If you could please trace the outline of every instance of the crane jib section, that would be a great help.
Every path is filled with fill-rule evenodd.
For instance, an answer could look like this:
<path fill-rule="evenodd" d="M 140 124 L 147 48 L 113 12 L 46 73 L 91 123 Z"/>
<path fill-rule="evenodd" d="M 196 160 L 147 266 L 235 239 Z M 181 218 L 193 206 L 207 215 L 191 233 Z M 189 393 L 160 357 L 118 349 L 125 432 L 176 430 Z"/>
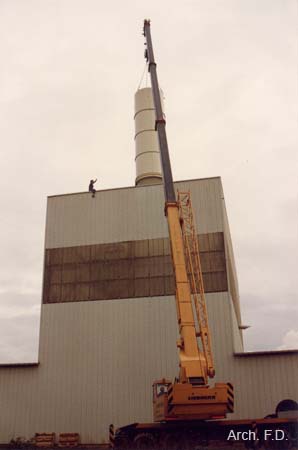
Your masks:
<path fill-rule="evenodd" d="M 196 228 L 191 199 L 190 192 L 178 192 L 178 201 L 180 220 L 182 231 L 187 272 L 191 289 L 193 306 L 194 306 L 196 314 L 198 327 L 197 334 L 201 339 L 203 352 L 207 363 L 207 372 L 209 377 L 213 377 L 215 374 L 211 343 L 211 336 L 208 321 L 208 317 L 205 298 L 203 280 L 200 257 L 198 235 Z"/>

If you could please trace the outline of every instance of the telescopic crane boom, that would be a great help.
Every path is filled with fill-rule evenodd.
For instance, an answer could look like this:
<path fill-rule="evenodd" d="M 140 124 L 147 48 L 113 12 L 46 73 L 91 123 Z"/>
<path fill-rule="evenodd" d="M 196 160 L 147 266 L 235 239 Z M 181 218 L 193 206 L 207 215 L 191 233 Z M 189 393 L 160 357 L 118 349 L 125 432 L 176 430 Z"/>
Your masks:
<path fill-rule="evenodd" d="M 227 413 L 233 412 L 233 386 L 229 383 L 216 383 L 212 386 L 208 386 L 208 379 L 215 375 L 211 346 L 211 338 L 208 323 L 197 235 L 189 192 L 179 192 L 176 199 L 173 183 L 165 128 L 166 124 L 162 109 L 150 31 L 150 21 L 145 19 L 143 30 L 147 46 L 145 54 L 149 66 L 156 116 L 156 128 L 159 140 L 165 197 L 165 213 L 167 218 L 176 288 L 176 308 L 180 338 L 177 343 L 179 350 L 179 376 L 173 381 L 164 378 L 153 383 L 153 423 L 135 422 L 118 428 L 114 437 L 112 424 L 110 428 L 111 446 L 121 450 L 160 449 L 169 450 L 196 449 L 210 446 L 218 448 L 219 442 L 226 448 L 231 431 L 242 436 L 241 441 L 248 448 L 269 448 L 272 442 L 274 449 L 278 441 L 278 448 L 286 448 L 297 441 L 297 419 L 293 417 L 287 419 L 278 417 L 278 404 L 277 415 L 272 414 L 263 419 L 254 418 L 237 420 L 212 420 L 225 418 Z M 267 440 L 266 434 L 268 427 L 274 432 L 286 431 L 285 447 L 279 440 Z M 252 434 L 252 440 L 246 438 Z M 200 338 L 200 347 L 197 339 Z"/>
<path fill-rule="evenodd" d="M 215 373 L 211 348 L 211 339 L 208 322 L 196 232 L 189 193 L 178 193 L 178 201 L 175 195 L 170 162 L 166 132 L 166 122 L 162 110 L 160 94 L 152 43 L 149 20 L 145 20 L 143 31 L 146 41 L 145 56 L 148 62 L 148 69 L 150 73 L 156 117 L 155 127 L 158 133 L 165 198 L 165 213 L 167 217 L 176 288 L 176 306 L 180 337 L 177 343 L 179 350 L 179 378 L 173 383 L 167 380 L 156 381 L 153 385 L 154 391 L 154 420 L 159 421 L 170 419 L 209 419 L 217 417 L 225 417 L 226 413 L 233 411 L 233 387 L 228 383 L 216 383 L 214 387 L 208 387 L 208 377 L 213 377 Z M 193 307 L 195 307 L 199 329 L 197 331 Z M 201 338 L 202 350 L 198 346 L 197 337 Z"/>

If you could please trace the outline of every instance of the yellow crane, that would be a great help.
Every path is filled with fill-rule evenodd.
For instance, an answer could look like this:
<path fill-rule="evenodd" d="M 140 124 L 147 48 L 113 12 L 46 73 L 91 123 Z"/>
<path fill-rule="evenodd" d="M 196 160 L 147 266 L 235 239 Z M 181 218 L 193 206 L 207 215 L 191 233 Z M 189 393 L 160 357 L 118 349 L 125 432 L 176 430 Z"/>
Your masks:
<path fill-rule="evenodd" d="M 211 344 L 211 338 L 208 321 L 197 235 L 190 196 L 190 192 L 179 193 L 176 200 L 173 182 L 165 127 L 166 122 L 163 114 L 150 30 L 150 21 L 145 19 L 143 31 L 146 41 L 146 47 L 145 56 L 147 60 L 151 81 L 156 117 L 155 125 L 159 141 L 165 198 L 165 213 L 167 218 L 176 290 L 176 307 L 180 338 L 177 343 L 179 350 L 179 377 L 173 382 L 166 380 L 156 380 L 153 385 L 153 412 L 155 421 L 179 419 L 187 420 L 223 418 L 229 412 L 233 412 L 233 386 L 229 383 L 216 383 L 212 388 L 208 384 L 208 378 L 212 378 L 215 374 Z M 197 344 L 200 337 L 201 347 Z"/>
<path fill-rule="evenodd" d="M 113 424 L 110 428 L 110 445 L 118 450 L 192 450 L 206 447 L 211 443 L 223 442 L 225 448 L 231 432 L 240 434 L 242 443 L 248 448 L 272 448 L 288 449 L 290 445 L 297 443 L 297 417 L 280 418 L 279 413 L 290 400 L 284 400 L 277 406 L 276 413 L 263 418 L 221 420 L 234 410 L 233 386 L 229 383 L 216 383 L 211 387 L 208 380 L 215 375 L 211 342 L 211 335 L 209 329 L 200 258 L 198 240 L 191 200 L 190 192 L 179 192 L 176 199 L 173 183 L 165 128 L 166 124 L 162 109 L 150 30 L 150 21 L 145 19 L 143 30 L 147 45 L 145 53 L 150 73 L 156 117 L 155 125 L 158 135 L 165 196 L 165 214 L 167 218 L 176 289 L 176 310 L 180 337 L 177 343 L 179 351 L 179 374 L 175 380 L 160 379 L 153 383 L 153 411 L 154 423 L 132 423 L 118 428 L 114 434 Z M 285 438 L 282 442 L 267 438 L 267 430 L 273 433 L 280 432 L 284 433 Z M 294 405 L 293 410 L 298 407 L 294 401 Z M 247 436 L 254 436 L 248 441 Z"/>

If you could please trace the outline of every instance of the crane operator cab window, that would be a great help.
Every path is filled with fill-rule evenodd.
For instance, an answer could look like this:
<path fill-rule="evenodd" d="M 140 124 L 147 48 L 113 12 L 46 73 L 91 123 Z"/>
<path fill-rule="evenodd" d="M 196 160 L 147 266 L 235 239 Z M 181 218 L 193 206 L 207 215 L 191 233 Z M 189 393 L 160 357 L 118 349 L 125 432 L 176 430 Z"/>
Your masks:
<path fill-rule="evenodd" d="M 154 402 L 159 398 L 163 396 L 163 394 L 168 394 L 168 390 L 170 385 L 171 385 L 171 382 L 168 380 L 162 381 L 164 380 L 162 380 L 154 382 L 152 387 L 153 389 L 153 402 Z"/>
<path fill-rule="evenodd" d="M 163 394 L 167 393 L 168 389 L 168 384 L 162 384 L 158 383 L 157 385 L 156 383 L 156 392 L 157 396 L 163 395 Z"/>

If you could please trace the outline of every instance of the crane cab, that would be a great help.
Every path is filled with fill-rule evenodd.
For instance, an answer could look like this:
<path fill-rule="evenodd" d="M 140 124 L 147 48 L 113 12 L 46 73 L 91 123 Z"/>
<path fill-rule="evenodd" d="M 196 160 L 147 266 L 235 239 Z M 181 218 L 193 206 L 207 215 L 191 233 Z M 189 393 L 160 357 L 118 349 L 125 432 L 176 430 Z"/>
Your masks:
<path fill-rule="evenodd" d="M 227 413 L 233 412 L 233 386 L 229 383 L 215 383 L 214 387 L 195 385 L 188 383 L 182 383 L 177 380 L 173 383 L 164 379 L 153 382 L 153 417 L 155 422 L 171 420 L 205 420 L 225 418 Z"/>
<path fill-rule="evenodd" d="M 169 390 L 171 389 L 172 383 L 170 380 L 162 379 L 154 382 L 152 386 L 153 400 L 153 417 L 155 422 L 165 421 L 168 409 L 168 400 Z"/>

